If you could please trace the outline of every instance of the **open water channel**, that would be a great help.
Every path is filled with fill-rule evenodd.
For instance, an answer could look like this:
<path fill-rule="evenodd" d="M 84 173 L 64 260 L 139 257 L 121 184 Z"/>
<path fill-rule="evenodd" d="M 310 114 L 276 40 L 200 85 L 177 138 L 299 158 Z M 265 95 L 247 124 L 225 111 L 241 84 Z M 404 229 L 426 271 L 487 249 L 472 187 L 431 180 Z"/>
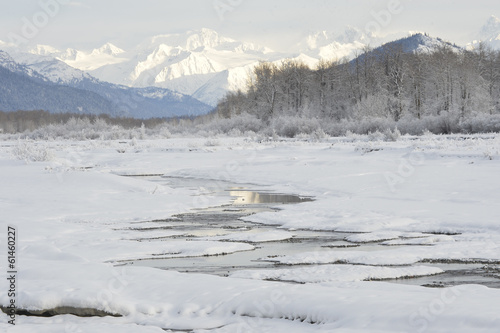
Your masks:
<path fill-rule="evenodd" d="M 150 181 L 176 188 L 185 187 L 195 190 L 202 190 L 214 195 L 227 197 L 228 204 L 194 211 L 165 220 L 165 226 L 159 225 L 158 230 L 166 228 L 177 231 L 181 231 L 183 235 L 157 239 L 143 239 L 143 241 L 163 241 L 178 242 L 191 241 L 216 235 L 236 233 L 255 234 L 281 230 L 279 226 L 259 224 L 245 221 L 242 218 L 251 214 L 267 211 L 278 211 L 282 205 L 294 204 L 314 200 L 313 198 L 290 194 L 271 193 L 263 186 L 248 184 L 240 184 L 202 179 L 153 176 L 140 176 Z M 146 258 L 122 264 L 141 265 L 182 272 L 211 274 L 225 276 L 238 270 L 259 269 L 276 269 L 284 266 L 262 259 L 304 252 L 337 250 L 342 251 L 384 251 L 395 247 L 382 245 L 378 242 L 357 244 L 344 241 L 349 234 L 332 231 L 292 230 L 293 236 L 285 239 L 251 243 L 256 248 L 251 251 L 243 251 L 224 255 L 162 259 Z M 500 289 L 500 265 L 496 263 L 450 263 L 444 262 L 426 263 L 422 265 L 439 267 L 446 272 L 438 275 L 399 279 L 388 279 L 387 282 L 410 284 L 432 287 L 442 287 L 472 283 Z"/>

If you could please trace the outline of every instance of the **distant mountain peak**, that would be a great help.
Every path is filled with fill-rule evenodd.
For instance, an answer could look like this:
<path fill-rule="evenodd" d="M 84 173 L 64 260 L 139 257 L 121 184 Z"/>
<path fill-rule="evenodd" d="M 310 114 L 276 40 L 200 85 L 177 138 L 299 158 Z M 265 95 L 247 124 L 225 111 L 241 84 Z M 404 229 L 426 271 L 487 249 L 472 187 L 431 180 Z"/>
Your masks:
<path fill-rule="evenodd" d="M 216 31 L 207 28 L 203 28 L 198 30 L 190 30 L 184 33 L 170 34 L 159 35 L 152 37 L 142 45 L 149 47 L 157 48 L 159 45 L 164 44 L 174 48 L 178 47 L 188 51 L 200 50 L 204 48 L 215 48 L 225 43 L 236 42 L 232 39 L 220 36 Z"/>
<path fill-rule="evenodd" d="M 351 26 L 347 26 L 343 32 L 337 37 L 337 40 L 342 43 L 351 43 L 360 42 L 364 42 L 366 41 L 368 36 L 361 30 L 358 28 Z"/>
<path fill-rule="evenodd" d="M 500 19 L 493 15 L 489 17 L 489 18 L 486 22 L 481 29 L 479 33 L 479 39 L 482 41 L 491 41 L 499 38 L 500 34 Z"/>
<path fill-rule="evenodd" d="M 488 23 L 492 23 L 497 25 L 500 24 L 500 19 L 494 15 L 491 15 L 488 20 Z"/>
<path fill-rule="evenodd" d="M 125 51 L 109 42 L 98 48 L 94 49 L 91 54 L 92 55 L 104 54 L 113 55 L 118 55 L 124 53 L 125 53 Z"/>
<path fill-rule="evenodd" d="M 202 30 L 197 31 L 193 31 L 188 37 L 186 41 L 186 50 L 194 50 L 198 49 L 202 47 L 214 48 L 225 42 L 233 42 L 234 40 L 222 37 L 218 33 L 213 30 L 205 28 L 200 29 Z"/>
<path fill-rule="evenodd" d="M 319 31 L 308 35 L 305 39 L 304 46 L 307 46 L 307 48 L 313 50 L 319 48 L 320 46 L 324 46 L 325 42 L 330 41 L 333 39 L 333 35 L 327 31 Z"/>
<path fill-rule="evenodd" d="M 46 56 L 51 55 L 57 53 L 61 52 L 60 51 L 52 46 L 46 45 L 37 44 L 35 47 L 28 51 L 29 53 L 39 55 Z"/>
<path fill-rule="evenodd" d="M 491 15 L 488 19 L 484 27 L 488 27 L 499 28 L 500 26 L 500 19 L 494 15 Z"/>
<path fill-rule="evenodd" d="M 310 33 L 299 45 L 302 49 L 306 48 L 310 50 L 320 49 L 321 48 L 335 43 L 338 44 L 347 44 L 362 43 L 367 41 L 368 37 L 363 31 L 355 27 L 351 26 L 347 26 L 343 31 L 338 32 L 322 31 L 318 31 Z"/>
<path fill-rule="evenodd" d="M 432 37 L 424 33 L 419 32 L 392 42 L 387 43 L 376 49 L 382 51 L 386 49 L 390 49 L 395 47 L 400 48 L 402 52 L 407 53 L 425 53 L 434 51 L 439 48 L 443 47 L 447 47 L 454 51 L 459 51 L 463 50 L 463 49 L 455 45 L 443 40 L 439 38 Z"/>

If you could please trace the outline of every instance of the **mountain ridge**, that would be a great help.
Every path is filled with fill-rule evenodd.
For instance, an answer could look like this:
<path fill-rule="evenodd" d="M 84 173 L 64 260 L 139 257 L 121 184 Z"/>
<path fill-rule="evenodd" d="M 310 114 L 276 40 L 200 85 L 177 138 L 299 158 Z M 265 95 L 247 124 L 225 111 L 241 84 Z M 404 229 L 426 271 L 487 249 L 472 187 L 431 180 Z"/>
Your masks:
<path fill-rule="evenodd" d="M 205 114 L 210 111 L 211 107 L 191 97 L 165 89 L 152 87 L 144 88 L 135 88 L 117 85 L 101 81 L 82 71 L 75 69 L 60 61 L 50 57 L 40 57 L 27 54 L 17 56 L 27 63 L 23 64 L 15 62 L 12 57 L 4 51 L 0 51 L 0 67 L 3 71 L 1 78 L 3 95 L 0 101 L 0 108 L 6 111 L 14 111 L 20 109 L 41 109 L 52 112 L 71 112 L 97 114 L 101 113 L 113 116 L 121 116 L 141 118 L 185 116 Z M 27 89 L 32 92 L 28 94 L 24 93 Z M 8 98 L 9 93 L 15 98 Z M 59 93 L 66 90 L 66 94 Z M 55 90 L 54 95 L 50 90 Z"/>
<path fill-rule="evenodd" d="M 39 45 L 29 50 L 32 54 L 51 57 L 61 61 L 74 68 L 80 69 L 103 82 L 109 82 L 116 85 L 138 88 L 154 87 L 176 91 L 200 100 L 213 107 L 229 91 L 246 90 L 247 75 L 261 60 L 278 64 L 285 59 L 293 59 L 301 61 L 313 67 L 321 59 L 352 59 L 362 53 L 367 49 L 413 35 L 408 33 L 396 33 L 385 36 L 377 36 L 369 34 L 358 28 L 348 26 L 343 30 L 335 32 L 323 31 L 312 32 L 297 43 L 296 51 L 289 53 L 275 52 L 267 47 L 226 37 L 210 29 L 189 30 L 182 33 L 159 34 L 148 38 L 134 48 L 123 49 L 110 42 L 88 51 L 83 51 L 69 48 L 62 51 L 47 45 Z M 485 42 L 494 48 L 500 49 L 500 20 L 492 15 L 482 27 L 479 33 L 484 38 L 490 37 Z M 56 69 L 51 73 L 41 69 L 42 61 L 34 61 L 31 68 L 42 72 L 53 81 L 58 75 Z M 421 49 L 431 49 L 445 41 L 432 38 L 421 42 Z M 59 74 L 64 79 L 65 75 L 79 76 L 67 69 Z M 474 42 L 466 46 L 472 50 L 478 46 L 478 42 Z M 5 46 L 0 42 L 0 48 Z"/>

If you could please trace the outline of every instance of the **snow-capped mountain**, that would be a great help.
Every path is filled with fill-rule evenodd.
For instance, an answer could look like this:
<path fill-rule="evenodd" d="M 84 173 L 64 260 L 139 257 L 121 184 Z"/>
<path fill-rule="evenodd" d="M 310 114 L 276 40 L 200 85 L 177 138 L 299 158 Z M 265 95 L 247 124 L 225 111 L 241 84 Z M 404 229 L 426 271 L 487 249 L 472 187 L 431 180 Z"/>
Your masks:
<path fill-rule="evenodd" d="M 371 39 L 359 29 L 352 27 L 347 27 L 342 33 L 335 33 L 327 31 L 322 31 L 314 32 L 305 37 L 298 45 L 298 49 L 303 53 L 311 57 L 319 59 L 332 59 L 351 58 L 358 51 L 362 49 L 373 40 L 373 35 Z"/>
<path fill-rule="evenodd" d="M 82 71 L 74 68 L 61 61 L 49 56 L 41 56 L 28 53 L 14 53 L 15 61 L 7 52 L 0 51 L 0 64 L 2 84 L 2 94 L 16 96 L 15 98 L 2 98 L 0 105 L 4 110 L 30 109 L 42 109 L 53 112 L 103 113 L 115 116 L 123 116 L 139 118 L 166 117 L 204 114 L 210 111 L 211 107 L 189 96 L 166 89 L 160 88 L 134 88 L 117 85 L 101 81 Z"/>
<path fill-rule="evenodd" d="M 425 34 L 419 33 L 413 33 L 415 34 L 384 44 L 365 53 L 361 54 L 350 62 L 353 65 L 363 63 L 367 57 L 371 56 L 379 58 L 389 54 L 393 54 L 394 52 L 409 53 L 424 54 L 433 52 L 442 48 L 446 48 L 450 49 L 454 52 L 461 52 L 465 49 L 438 38 L 431 37 Z"/>
<path fill-rule="evenodd" d="M 245 85 L 248 66 L 254 66 L 260 60 L 276 60 L 282 57 L 267 48 L 250 43 L 241 42 L 222 36 L 210 29 L 203 29 L 179 34 L 160 35 L 150 38 L 142 43 L 134 50 L 128 53 L 128 60 L 118 63 L 104 65 L 89 72 L 102 80 L 137 87 L 144 87 L 153 86 L 175 90 L 195 97 L 208 104 L 213 105 L 229 90 L 244 89 Z M 242 74 L 244 71 L 244 79 L 235 73 Z M 207 85 L 214 85 L 209 90 Z M 208 89 L 210 93 L 202 93 Z"/>
<path fill-rule="evenodd" d="M 142 43 L 134 51 L 129 52 L 130 60 L 117 64 L 110 64 L 91 71 L 92 75 L 106 81 L 137 87 L 155 86 L 175 90 L 192 96 L 210 105 L 214 105 L 229 91 L 245 90 L 247 85 L 247 78 L 259 61 L 281 62 L 285 58 L 301 60 L 312 67 L 317 63 L 318 58 L 299 52 L 295 54 L 286 54 L 275 52 L 268 48 L 251 43 L 237 41 L 233 39 L 221 36 L 215 31 L 208 29 L 202 29 L 198 31 L 189 31 L 185 33 L 155 36 Z"/>
<path fill-rule="evenodd" d="M 476 49 L 479 45 L 482 42 L 496 50 L 500 50 L 500 19 L 493 15 L 486 21 L 486 22 L 482 27 L 477 35 L 476 40 L 466 46 L 469 49 Z"/>
<path fill-rule="evenodd" d="M 434 51 L 440 48 L 448 47 L 457 52 L 459 52 L 464 49 L 449 42 L 445 41 L 440 38 L 431 37 L 428 35 L 420 33 L 416 33 L 416 34 L 387 43 L 373 50 L 378 52 L 397 48 L 404 53 L 429 53 Z"/>
<path fill-rule="evenodd" d="M 109 115 L 119 115 L 118 110 L 114 107 L 110 101 L 96 93 L 67 86 L 54 83 L 28 66 L 17 63 L 10 55 L 0 50 L 0 109 L 4 111 L 29 110 L 47 110 L 53 112 L 67 112 L 93 114 L 105 113 L 105 109 Z"/>
<path fill-rule="evenodd" d="M 104 65 L 115 64 L 126 61 L 128 59 L 122 55 L 124 55 L 125 51 L 110 43 L 103 44 L 104 45 L 89 52 L 85 52 L 70 48 L 62 51 L 47 45 L 39 45 L 29 50 L 29 53 L 36 55 L 49 56 L 57 59 L 63 61 L 74 68 L 86 71 L 91 71 Z"/>
<path fill-rule="evenodd" d="M 481 29 L 479 33 L 479 39 L 484 41 L 497 40 L 499 39 L 500 35 L 500 19 L 493 15 L 492 15 Z"/>
<path fill-rule="evenodd" d="M 393 33 L 385 36 L 379 36 L 365 32 L 355 27 L 348 26 L 342 31 L 338 32 L 320 31 L 311 33 L 304 38 L 297 44 L 297 48 L 302 53 L 312 58 L 330 60 L 335 59 L 340 60 L 345 58 L 351 59 L 362 53 L 363 49 L 377 47 L 385 43 L 407 36 L 410 32 Z"/>
<path fill-rule="evenodd" d="M 130 87 L 141 88 L 152 87 L 180 92 L 214 106 L 228 91 L 245 90 L 247 86 L 247 78 L 259 61 L 270 61 L 278 64 L 285 59 L 295 59 L 314 67 L 320 59 L 352 59 L 363 53 L 367 47 L 373 48 L 395 40 L 408 37 L 409 33 L 396 33 L 385 36 L 376 36 L 354 27 L 348 27 L 342 31 L 334 32 L 325 31 L 313 32 L 298 42 L 293 53 L 277 53 L 268 48 L 251 43 L 243 42 L 219 35 L 216 31 L 208 29 L 194 30 L 183 33 L 158 35 L 145 40 L 134 48 L 125 50 L 111 43 L 107 43 L 92 50 L 79 50 L 70 48 L 62 50 L 46 45 L 39 45 L 29 50 L 30 55 L 15 55 L 15 60 L 25 64 L 28 69 L 42 73 L 45 79 L 55 82 L 68 84 L 75 80 L 89 80 L 88 74 L 101 81 Z M 444 43 L 443 41 L 420 34 L 411 33 L 412 38 L 404 41 L 403 46 L 407 52 L 426 52 Z M 500 20 L 492 15 L 478 34 L 478 40 L 485 40 L 496 49 L 500 49 Z M 71 68 L 52 61 L 53 59 L 62 61 Z M 468 45 L 469 49 L 477 46 L 477 41 Z M 5 49 L 7 44 L 0 42 L 0 48 Z"/>
<path fill-rule="evenodd" d="M 245 89 L 248 74 L 259 61 L 277 61 L 290 56 L 277 53 L 267 48 L 252 43 L 242 42 L 222 36 L 209 28 L 184 33 L 160 35 L 149 38 L 131 50 L 125 51 L 110 43 L 88 52 L 72 49 L 60 50 L 44 45 L 40 45 L 30 50 L 32 54 L 48 56 L 58 59 L 75 68 L 82 70 L 103 81 L 139 88 L 150 87 L 155 87 L 168 89 L 192 96 L 212 106 L 230 90 Z"/>
<path fill-rule="evenodd" d="M 125 53 L 125 51 L 121 49 L 110 43 L 106 43 L 106 44 L 99 48 L 92 51 L 91 54 L 92 55 L 96 56 L 105 54 L 114 56 L 119 55 L 123 53 Z"/>
<path fill-rule="evenodd" d="M 295 59 L 314 67 L 320 59 L 332 59 L 353 58 L 367 45 L 377 45 L 382 39 L 372 35 L 368 36 L 358 29 L 349 27 L 340 33 L 332 33 L 325 31 L 313 33 L 297 44 L 297 52 L 287 54 L 275 52 L 268 48 L 251 43 L 243 42 L 222 36 L 210 29 L 188 31 L 184 33 L 159 35 L 149 38 L 131 50 L 124 50 L 110 43 L 88 52 L 72 49 L 60 50 L 47 46 L 41 45 L 29 51 L 34 54 L 54 57 L 75 68 L 82 70 L 103 81 L 139 88 L 154 87 L 169 89 L 191 96 L 213 106 L 229 91 L 245 90 L 247 86 L 247 78 L 259 61 L 266 61 L 279 63 L 284 59 Z"/>

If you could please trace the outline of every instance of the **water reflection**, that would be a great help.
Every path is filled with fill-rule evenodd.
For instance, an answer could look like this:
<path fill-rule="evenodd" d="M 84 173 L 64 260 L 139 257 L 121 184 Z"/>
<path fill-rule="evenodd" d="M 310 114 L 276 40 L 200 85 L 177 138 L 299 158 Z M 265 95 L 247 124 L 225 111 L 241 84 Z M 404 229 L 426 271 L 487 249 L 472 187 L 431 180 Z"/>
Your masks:
<path fill-rule="evenodd" d="M 267 193 L 258 192 L 241 190 L 234 190 L 230 192 L 230 196 L 235 197 L 233 204 L 235 205 L 258 204 L 278 204 L 299 203 L 303 202 L 312 201 L 312 199 L 307 197 L 302 197 L 294 195 L 283 194 Z"/>

